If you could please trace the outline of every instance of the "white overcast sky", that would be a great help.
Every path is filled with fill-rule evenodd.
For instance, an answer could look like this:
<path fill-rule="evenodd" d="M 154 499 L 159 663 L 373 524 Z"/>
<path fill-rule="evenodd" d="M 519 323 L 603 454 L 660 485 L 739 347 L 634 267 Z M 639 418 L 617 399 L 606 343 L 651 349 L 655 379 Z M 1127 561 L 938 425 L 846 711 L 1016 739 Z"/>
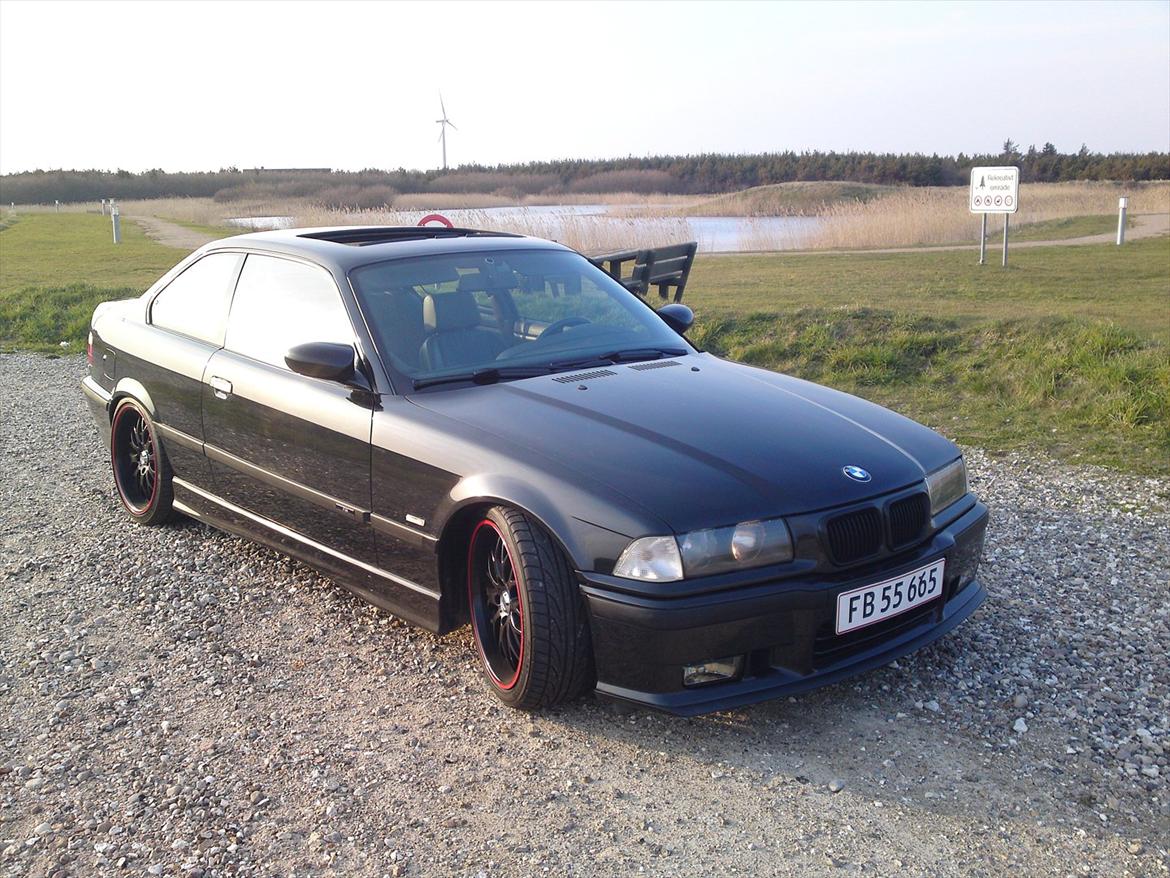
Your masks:
<path fill-rule="evenodd" d="M 438 166 L 439 91 L 458 130 L 449 135 L 449 162 L 498 163 L 552 158 L 819 149 L 954 153 L 996 151 L 1008 136 L 1025 146 L 1051 140 L 1064 152 L 1086 143 L 1095 151 L 1170 151 L 1170 3 L 847 3 L 293 2 L 35 2 L 3 0 L 0 4 L 0 172 L 56 167 L 199 170 L 226 167 L 430 168 Z"/>

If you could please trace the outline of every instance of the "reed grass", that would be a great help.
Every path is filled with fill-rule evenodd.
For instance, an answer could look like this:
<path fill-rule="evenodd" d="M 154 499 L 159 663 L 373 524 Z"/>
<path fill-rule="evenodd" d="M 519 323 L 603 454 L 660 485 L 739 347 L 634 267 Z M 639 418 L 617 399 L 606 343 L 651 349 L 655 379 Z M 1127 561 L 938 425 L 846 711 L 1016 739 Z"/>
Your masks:
<path fill-rule="evenodd" d="M 945 244 L 977 240 L 980 219 L 967 210 L 968 189 L 959 187 L 900 188 L 874 201 L 830 204 L 821 215 L 823 223 L 803 241 L 808 249 L 858 249 Z M 1128 194 L 1130 214 L 1170 212 L 1170 182 L 1150 183 L 1085 182 L 1052 184 L 1023 184 L 1020 188 L 1020 211 L 1011 218 L 1012 227 L 1073 217 L 1116 214 L 1119 196 Z M 1002 226 L 1002 218 L 990 218 L 989 227 Z"/>
<path fill-rule="evenodd" d="M 684 217 L 660 217 L 646 218 L 616 215 L 583 215 L 566 212 L 539 212 L 522 207 L 505 215 L 487 213 L 483 210 L 447 210 L 444 215 L 458 226 L 487 229 L 544 238 L 562 243 L 582 252 L 592 254 L 689 241 L 693 236 Z M 294 215 L 294 224 L 300 227 L 349 225 L 415 225 L 424 215 L 422 211 L 380 210 L 356 211 L 310 208 Z"/>

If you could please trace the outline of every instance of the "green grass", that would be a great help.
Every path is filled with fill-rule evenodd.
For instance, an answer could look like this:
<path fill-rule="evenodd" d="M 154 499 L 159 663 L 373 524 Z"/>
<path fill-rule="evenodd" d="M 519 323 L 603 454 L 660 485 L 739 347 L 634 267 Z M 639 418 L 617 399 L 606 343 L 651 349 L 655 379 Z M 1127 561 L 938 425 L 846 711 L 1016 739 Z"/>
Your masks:
<path fill-rule="evenodd" d="M 736 359 L 828 384 L 886 405 L 937 428 L 958 441 L 995 450 L 1034 448 L 1061 459 L 1105 464 L 1132 472 L 1151 473 L 1164 470 L 1170 449 L 1170 239 L 1153 239 L 1125 245 L 1037 248 L 1014 253 L 1007 268 L 973 265 L 970 253 L 847 254 L 699 257 L 686 295 L 698 318 L 691 337 L 700 345 Z"/>
<path fill-rule="evenodd" d="M 159 244 L 148 238 L 134 222 L 122 218 L 122 243 L 113 245 L 110 219 L 95 214 L 23 214 L 15 224 L 0 233 L 0 294 L 26 286 L 57 287 L 83 282 L 98 287 L 139 287 L 143 290 L 187 254 Z"/>
<path fill-rule="evenodd" d="M 42 350 L 60 350 L 59 342 L 68 341 L 70 350 L 83 349 L 92 309 L 101 301 L 137 296 L 185 255 L 182 251 L 160 245 L 146 237 L 134 222 L 122 220 L 122 243 L 114 246 L 109 218 L 94 215 L 45 213 L 21 215 L 13 224 L 0 230 L 0 346 Z"/>
<path fill-rule="evenodd" d="M 698 256 L 685 294 L 700 319 L 761 313 L 788 314 L 800 308 L 871 308 L 932 317 L 964 319 L 1045 318 L 1055 316 L 1116 323 L 1122 327 L 1170 342 L 1170 237 L 1130 242 L 1120 248 L 1110 245 L 1029 248 L 1011 252 L 1007 270 L 994 261 L 979 267 L 972 251 L 943 251 L 908 253 L 835 253 Z"/>
<path fill-rule="evenodd" d="M 1051 241 L 1105 234 L 1116 234 L 1118 221 L 1116 215 L 1090 215 L 1042 221 L 1019 226 L 1009 226 L 1009 244 L 1019 241 Z M 989 222 L 988 243 L 1002 242 L 1002 219 L 990 218 Z M 1126 228 L 1132 228 L 1135 224 L 1134 218 L 1131 214 L 1127 219 Z"/>

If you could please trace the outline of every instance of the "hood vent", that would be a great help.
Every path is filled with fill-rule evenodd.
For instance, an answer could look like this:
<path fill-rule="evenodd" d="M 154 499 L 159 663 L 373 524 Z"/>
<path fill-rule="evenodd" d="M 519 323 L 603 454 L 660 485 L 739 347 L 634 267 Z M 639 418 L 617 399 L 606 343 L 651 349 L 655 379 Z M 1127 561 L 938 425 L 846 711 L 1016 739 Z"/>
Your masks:
<path fill-rule="evenodd" d="M 607 369 L 601 369 L 592 371 L 557 377 L 553 379 L 556 383 L 571 383 L 602 378 L 616 375 L 617 373 Z"/>
<path fill-rule="evenodd" d="M 666 361 L 654 361 L 628 366 L 629 370 L 642 371 L 681 365 L 678 361 L 668 360 Z"/>

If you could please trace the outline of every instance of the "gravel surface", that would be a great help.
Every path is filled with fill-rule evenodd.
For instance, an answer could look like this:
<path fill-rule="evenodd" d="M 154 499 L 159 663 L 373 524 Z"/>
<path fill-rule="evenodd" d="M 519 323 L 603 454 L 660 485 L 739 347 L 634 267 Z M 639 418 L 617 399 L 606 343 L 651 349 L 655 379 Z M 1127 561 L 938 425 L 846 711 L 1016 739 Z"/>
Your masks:
<path fill-rule="evenodd" d="M 7 875 L 770 875 L 1161 875 L 1170 870 L 1170 734 L 1169 482 L 968 450 L 974 486 L 994 511 L 983 576 L 992 598 L 960 631 L 895 665 L 802 697 L 692 720 L 626 710 L 593 698 L 530 717 L 499 706 L 482 685 L 465 631 L 441 639 L 411 628 L 281 555 L 193 523 L 158 529 L 133 527 L 118 511 L 104 455 L 78 386 L 84 362 L 14 353 L 0 357 L 2 468 L 0 472 L 0 613 L 0 874 Z"/>

